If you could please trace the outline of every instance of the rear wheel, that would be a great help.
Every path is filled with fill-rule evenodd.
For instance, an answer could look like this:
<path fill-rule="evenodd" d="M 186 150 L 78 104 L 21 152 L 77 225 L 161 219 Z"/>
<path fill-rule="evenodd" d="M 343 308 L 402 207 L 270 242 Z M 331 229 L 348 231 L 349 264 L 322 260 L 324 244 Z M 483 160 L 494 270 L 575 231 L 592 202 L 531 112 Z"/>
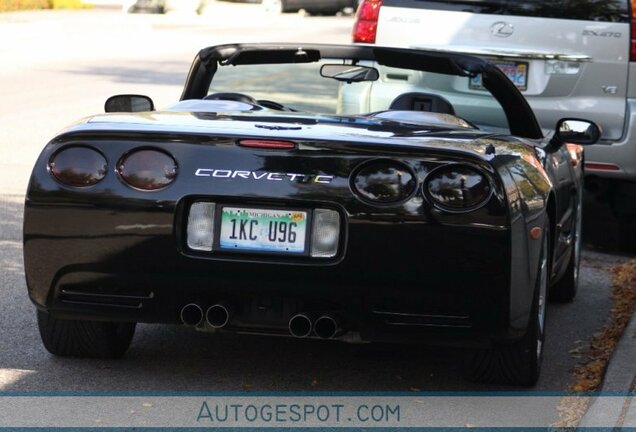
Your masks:
<path fill-rule="evenodd" d="M 575 226 L 572 233 L 572 249 L 571 254 L 566 271 L 562 278 L 551 287 L 549 294 L 551 300 L 558 302 L 571 302 L 576 296 L 578 287 L 579 273 L 581 254 L 581 238 L 582 216 L 582 195 L 577 208 Z"/>
<path fill-rule="evenodd" d="M 40 334 L 45 348 L 51 353 L 58 356 L 67 356 L 101 358 L 114 358 L 121 357 L 130 346 L 134 334 L 136 323 L 122 323 L 91 321 L 69 320 L 54 318 L 49 314 L 38 310 L 37 317 Z"/>
<path fill-rule="evenodd" d="M 539 266 L 531 315 L 526 334 L 520 339 L 511 343 L 498 343 L 491 348 L 473 350 L 466 356 L 464 370 L 466 377 L 471 380 L 484 383 L 526 386 L 533 386 L 539 378 L 543 354 L 545 332 L 547 291 L 549 278 L 549 247 L 548 242 L 549 234 L 546 229 L 543 236 Z"/>

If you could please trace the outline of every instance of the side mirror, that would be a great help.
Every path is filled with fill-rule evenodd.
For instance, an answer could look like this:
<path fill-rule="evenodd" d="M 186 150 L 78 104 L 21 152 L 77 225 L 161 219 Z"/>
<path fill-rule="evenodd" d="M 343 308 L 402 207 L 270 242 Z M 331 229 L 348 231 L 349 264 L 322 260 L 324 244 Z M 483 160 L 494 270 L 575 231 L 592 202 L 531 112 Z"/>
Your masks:
<path fill-rule="evenodd" d="M 600 139 L 601 133 L 601 128 L 594 123 L 586 120 L 565 118 L 558 121 L 555 130 L 554 135 L 550 142 L 550 147 L 557 148 L 566 143 L 585 145 L 595 144 Z"/>
<path fill-rule="evenodd" d="M 154 110 L 154 103 L 150 97 L 142 95 L 132 95 L 126 94 L 124 95 L 120 95 L 110 96 L 105 103 L 104 111 L 108 113 L 123 112 L 146 112 Z"/>

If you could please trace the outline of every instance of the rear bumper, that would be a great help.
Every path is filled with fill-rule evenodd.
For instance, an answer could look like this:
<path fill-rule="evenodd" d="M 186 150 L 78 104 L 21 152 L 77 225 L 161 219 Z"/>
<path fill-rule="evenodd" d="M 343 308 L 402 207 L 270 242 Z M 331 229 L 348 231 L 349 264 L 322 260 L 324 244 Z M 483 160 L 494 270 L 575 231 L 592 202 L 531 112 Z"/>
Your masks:
<path fill-rule="evenodd" d="M 585 147 L 586 171 L 586 175 L 592 175 L 612 179 L 632 181 L 636 181 L 636 99 L 628 99 L 627 104 L 626 123 L 623 137 L 620 141 L 609 144 L 598 144 Z M 603 169 L 595 168 L 592 164 L 609 164 L 611 169 Z"/>
<path fill-rule="evenodd" d="M 181 307 L 196 302 L 203 310 L 221 300 L 231 305 L 234 313 L 226 329 L 235 332 L 288 335 L 288 320 L 297 313 L 332 313 L 341 317 L 346 330 L 357 333 L 366 341 L 415 342 L 458 345 L 484 344 L 494 338 L 513 338 L 520 335 L 510 327 L 509 231 L 502 229 L 433 225 L 425 223 L 383 224 L 350 216 L 346 252 L 339 262 L 329 265 L 290 264 L 283 259 L 277 264 L 189 256 L 183 253 L 174 226 L 178 206 L 159 212 L 134 212 L 27 205 L 25 220 L 25 264 L 30 297 L 39 308 L 61 318 L 158 323 L 180 323 Z"/>
<path fill-rule="evenodd" d="M 231 306 L 233 312 L 225 331 L 289 336 L 289 319 L 299 313 L 306 313 L 316 318 L 323 314 L 338 316 L 346 332 L 358 333 L 363 341 L 408 342 L 459 345 L 487 344 L 493 338 L 512 338 L 520 335 L 509 330 L 502 286 L 504 281 L 482 274 L 464 274 L 460 277 L 444 274 L 422 277 L 416 286 L 398 279 L 339 281 L 323 272 L 279 272 L 283 277 L 242 264 L 238 266 L 225 266 L 226 277 L 219 277 L 207 274 L 147 273 L 99 273 L 87 272 L 67 273 L 51 291 L 45 304 L 37 306 L 59 318 L 179 324 L 182 306 L 192 303 L 199 305 L 204 313 L 212 304 L 223 303 Z M 210 328 L 202 321 L 200 329 Z"/>

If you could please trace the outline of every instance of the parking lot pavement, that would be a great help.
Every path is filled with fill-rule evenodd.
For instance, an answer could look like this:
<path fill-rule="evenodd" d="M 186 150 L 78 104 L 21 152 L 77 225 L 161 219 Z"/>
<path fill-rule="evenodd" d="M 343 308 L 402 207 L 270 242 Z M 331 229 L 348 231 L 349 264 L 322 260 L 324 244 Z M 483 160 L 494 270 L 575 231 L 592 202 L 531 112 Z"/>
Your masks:
<path fill-rule="evenodd" d="M 24 191 L 32 165 L 44 144 L 58 129 L 76 119 L 102 110 L 104 100 L 114 93 L 143 93 L 151 95 L 160 107 L 177 100 L 192 57 L 199 48 L 219 42 L 256 40 L 348 42 L 351 21 L 350 17 L 325 17 L 305 18 L 295 15 L 271 19 L 251 9 L 250 26 L 243 25 L 240 9 L 249 5 L 223 5 L 223 13 L 189 17 L 125 16 L 115 11 L 17 13 L 0 17 L 0 40 L 12 40 L 12 45 L 1 44 L 0 94 L 4 95 L 0 110 L 0 225 L 0 329 L 0 391 L 232 391 L 243 390 L 280 391 L 415 391 L 419 390 L 476 391 L 495 389 L 469 384 L 461 378 L 461 354 L 458 350 L 408 346 L 362 346 L 318 341 L 203 334 L 178 326 L 140 325 L 129 354 L 119 361 L 54 358 L 44 351 L 36 329 L 34 309 L 27 298 L 21 256 L 21 223 Z M 544 371 L 536 391 L 565 391 L 570 381 L 568 372 L 577 361 L 568 352 L 595 332 L 604 323 L 612 304 L 610 296 L 611 267 L 625 258 L 586 250 L 584 254 L 579 298 L 572 304 L 550 305 Z"/>
<path fill-rule="evenodd" d="M 304 42 L 349 43 L 352 17 L 303 17 L 295 13 L 272 17 L 262 13 L 258 5 L 214 2 L 204 15 L 170 15 L 124 14 L 116 10 L 44 11 L 0 14 L 0 40 L 12 42 L 0 44 L 0 91 L 4 97 L 0 109 L 0 144 L 4 153 L 0 163 L 0 193 L 24 194 L 29 173 L 41 148 L 58 130 L 77 119 L 100 112 L 107 97 L 119 93 L 142 93 L 150 95 L 160 107 L 177 101 L 192 59 L 199 49 L 215 44 L 237 42 Z"/>
<path fill-rule="evenodd" d="M 605 375 L 603 384 L 599 391 L 603 394 L 615 394 L 618 399 L 622 394 L 625 401 L 621 404 L 609 404 L 607 398 L 598 398 L 592 401 L 579 426 L 583 428 L 607 427 L 634 427 L 636 423 L 636 399 L 627 394 L 636 392 L 636 315 L 633 315 L 613 353 Z"/>

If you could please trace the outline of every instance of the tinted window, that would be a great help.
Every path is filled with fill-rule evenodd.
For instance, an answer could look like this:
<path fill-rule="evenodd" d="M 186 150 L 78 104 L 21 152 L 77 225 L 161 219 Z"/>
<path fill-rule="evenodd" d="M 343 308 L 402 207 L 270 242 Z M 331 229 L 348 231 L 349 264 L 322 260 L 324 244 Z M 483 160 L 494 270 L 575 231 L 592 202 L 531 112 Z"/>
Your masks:
<path fill-rule="evenodd" d="M 383 5 L 394 6 L 413 7 L 415 3 L 418 7 L 439 10 L 460 11 L 485 14 L 522 16 L 582 20 L 614 22 L 629 22 L 629 11 L 628 0 L 530 0 L 526 1 L 514 0 L 385 0 Z"/>

